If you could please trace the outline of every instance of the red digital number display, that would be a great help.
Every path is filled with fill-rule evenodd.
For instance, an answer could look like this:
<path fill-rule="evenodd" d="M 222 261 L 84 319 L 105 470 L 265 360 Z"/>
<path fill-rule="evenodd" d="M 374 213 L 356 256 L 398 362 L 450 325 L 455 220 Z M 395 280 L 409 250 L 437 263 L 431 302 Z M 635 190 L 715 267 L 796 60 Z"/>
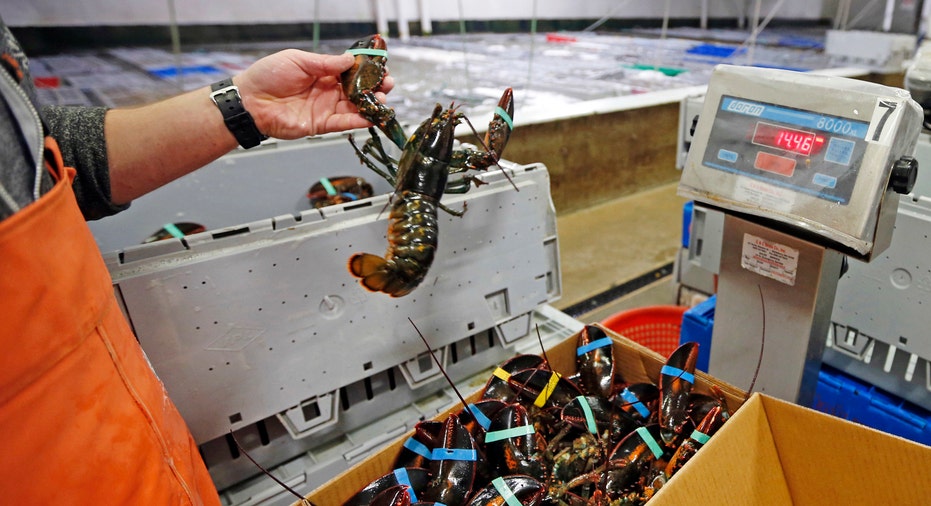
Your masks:
<path fill-rule="evenodd" d="M 757 122 L 752 141 L 755 144 L 789 151 L 808 156 L 819 151 L 824 144 L 825 140 L 822 136 L 811 132 L 807 132 L 779 126 L 763 122 Z"/>

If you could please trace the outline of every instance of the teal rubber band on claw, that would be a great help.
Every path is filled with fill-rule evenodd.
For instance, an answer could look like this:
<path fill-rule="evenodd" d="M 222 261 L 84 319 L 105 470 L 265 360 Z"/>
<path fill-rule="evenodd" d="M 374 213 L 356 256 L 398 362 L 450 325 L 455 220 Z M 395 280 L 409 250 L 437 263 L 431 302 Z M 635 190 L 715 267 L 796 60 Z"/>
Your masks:
<path fill-rule="evenodd" d="M 597 428 L 592 410 L 589 402 L 586 397 L 582 396 L 575 397 L 581 406 L 586 419 L 587 427 L 589 432 L 593 434 L 597 434 Z"/>
<path fill-rule="evenodd" d="M 495 110 L 495 114 L 499 115 L 505 121 L 509 128 L 513 130 L 513 121 L 509 114 L 501 106 L 497 106 Z"/>
<path fill-rule="evenodd" d="M 319 181 L 326 191 L 329 196 L 337 195 L 337 191 L 328 178 L 324 177 L 319 180 Z"/>
<path fill-rule="evenodd" d="M 710 435 L 701 432 L 696 429 L 690 436 L 690 438 L 703 445 L 707 443 L 710 439 Z"/>
<path fill-rule="evenodd" d="M 164 230 L 166 230 L 169 234 L 175 238 L 183 238 L 185 235 L 177 226 L 171 223 L 163 225 Z"/>
<path fill-rule="evenodd" d="M 500 430 L 487 432 L 484 439 L 485 443 L 495 442 L 501 440 L 533 434 L 535 433 L 535 429 L 533 425 L 526 425 Z"/>
<path fill-rule="evenodd" d="M 351 54 L 355 56 L 358 55 L 379 56 L 387 58 L 388 54 L 387 50 L 382 49 L 362 48 L 348 49 L 346 52 Z"/>
<path fill-rule="evenodd" d="M 505 503 L 509 506 L 522 506 L 520 500 L 516 497 L 514 493 L 507 484 L 502 477 L 498 477 L 492 480 L 492 484 Z"/>
<path fill-rule="evenodd" d="M 635 430 L 640 437 L 647 445 L 653 454 L 655 458 L 660 459 L 663 454 L 663 450 L 655 439 L 646 427 L 641 427 Z"/>

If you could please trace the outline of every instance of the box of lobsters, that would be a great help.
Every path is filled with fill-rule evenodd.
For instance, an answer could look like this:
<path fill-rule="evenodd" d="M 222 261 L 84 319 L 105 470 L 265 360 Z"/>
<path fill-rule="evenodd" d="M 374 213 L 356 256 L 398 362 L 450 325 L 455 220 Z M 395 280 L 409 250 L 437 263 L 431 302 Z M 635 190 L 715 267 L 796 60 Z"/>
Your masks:
<path fill-rule="evenodd" d="M 668 359 L 599 325 L 586 325 L 579 333 L 538 355 L 517 355 L 496 367 L 484 387 L 435 419 L 421 422 L 412 432 L 309 494 L 304 500 L 315 505 L 425 504 L 462 505 L 507 504 L 643 504 L 665 486 L 672 486 L 674 476 L 746 400 L 747 393 L 696 370 L 697 344 L 683 344 Z"/>

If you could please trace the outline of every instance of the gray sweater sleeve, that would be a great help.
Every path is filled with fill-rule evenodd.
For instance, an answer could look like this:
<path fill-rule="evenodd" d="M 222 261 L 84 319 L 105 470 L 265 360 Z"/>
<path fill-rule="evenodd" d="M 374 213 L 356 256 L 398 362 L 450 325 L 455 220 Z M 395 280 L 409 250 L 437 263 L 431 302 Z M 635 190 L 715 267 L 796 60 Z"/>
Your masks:
<path fill-rule="evenodd" d="M 59 145 L 65 165 L 74 167 L 77 172 L 73 187 L 80 208 L 86 219 L 92 220 L 102 218 L 119 212 L 128 208 L 128 204 L 122 206 L 111 203 L 109 169 L 104 131 L 104 119 L 107 109 L 103 107 L 44 106 L 42 113 L 52 136 Z"/>

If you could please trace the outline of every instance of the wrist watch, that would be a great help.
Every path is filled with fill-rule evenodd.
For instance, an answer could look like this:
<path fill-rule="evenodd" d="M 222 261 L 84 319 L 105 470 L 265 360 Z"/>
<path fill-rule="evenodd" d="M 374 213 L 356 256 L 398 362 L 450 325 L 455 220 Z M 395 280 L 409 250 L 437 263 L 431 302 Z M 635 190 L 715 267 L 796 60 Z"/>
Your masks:
<path fill-rule="evenodd" d="M 248 149 L 256 146 L 269 137 L 259 131 L 251 115 L 244 108 L 238 87 L 234 85 L 231 78 L 227 78 L 211 85 L 210 99 L 216 104 L 220 111 L 227 127 L 242 147 Z"/>

